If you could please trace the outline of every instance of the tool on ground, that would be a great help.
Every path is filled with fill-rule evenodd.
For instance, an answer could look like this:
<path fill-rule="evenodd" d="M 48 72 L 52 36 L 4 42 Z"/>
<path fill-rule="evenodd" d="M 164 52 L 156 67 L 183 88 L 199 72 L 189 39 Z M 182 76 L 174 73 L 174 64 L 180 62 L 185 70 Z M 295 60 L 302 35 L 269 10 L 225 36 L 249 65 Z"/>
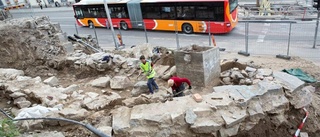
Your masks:
<path fill-rule="evenodd" d="M 3 110 L 0 107 L 0 110 L 2 113 L 13 121 L 17 121 L 30 120 L 51 120 L 60 121 L 69 122 L 71 123 L 80 125 L 86 128 L 96 135 L 100 137 L 109 137 L 109 136 L 100 131 L 91 125 L 90 124 L 86 124 L 73 120 L 61 118 L 49 118 L 45 117 L 31 118 L 23 118 L 15 119 L 9 115 Z"/>

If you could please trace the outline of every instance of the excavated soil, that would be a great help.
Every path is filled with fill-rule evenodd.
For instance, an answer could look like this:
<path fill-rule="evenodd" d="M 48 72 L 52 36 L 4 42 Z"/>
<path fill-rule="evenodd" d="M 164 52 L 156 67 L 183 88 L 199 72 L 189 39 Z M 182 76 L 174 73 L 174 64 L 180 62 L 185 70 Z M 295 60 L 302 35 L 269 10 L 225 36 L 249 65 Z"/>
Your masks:
<path fill-rule="evenodd" d="M 0 68 L 12 68 L 24 70 L 27 76 L 35 77 L 40 75 L 42 79 L 55 75 L 59 79 L 62 86 L 65 87 L 74 84 L 80 85 L 80 89 L 87 91 L 101 92 L 101 90 L 86 86 L 86 83 L 100 76 L 111 75 L 115 75 L 113 71 L 100 72 L 92 69 L 75 69 L 71 63 L 65 61 L 66 53 L 62 48 L 58 38 L 54 34 L 58 33 L 58 30 L 53 26 L 46 27 L 46 25 L 40 17 L 38 20 L 32 21 L 28 20 L 26 24 L 21 26 L 21 22 L 11 26 L 0 22 Z M 320 79 L 320 67 L 309 61 L 307 61 L 298 57 L 294 57 L 290 60 L 277 59 L 277 58 L 270 56 L 253 56 L 247 57 L 241 56 L 235 53 L 221 52 L 221 60 L 237 60 L 237 62 L 245 62 L 248 64 L 263 68 L 269 68 L 278 71 L 283 69 L 300 68 L 318 80 Z M 248 132 L 240 132 L 234 137 L 280 137 L 293 136 L 294 133 L 304 116 L 304 111 L 292 109 L 285 115 L 288 116 L 288 121 L 279 126 L 274 125 L 272 121 L 272 117 L 268 117 L 262 120 L 252 129 Z M 313 93 L 313 100 L 311 105 L 306 108 L 310 113 L 306 123 L 301 131 L 306 132 L 312 137 L 320 136 L 320 84 L 312 84 L 316 87 L 316 91 Z M 94 136 L 89 131 L 81 127 L 72 125 L 73 126 L 55 127 L 46 127 L 45 130 L 55 130 L 63 132 L 65 136 L 69 137 L 74 136 Z M 156 64 L 174 66 L 174 55 L 169 53 L 172 51 L 162 48 L 160 58 L 157 59 Z M 194 91 L 198 91 L 202 94 L 207 94 L 212 92 L 212 85 L 204 88 L 198 87 L 194 87 Z M 7 99 L 0 95 L 0 107 L 4 108 L 13 107 L 7 104 Z M 192 49 L 186 49 L 186 51 L 199 52 L 206 50 L 208 50 L 194 45 Z M 32 30 L 30 28 L 34 22 L 41 25 L 42 22 L 44 30 L 40 28 Z M 125 97 L 129 97 L 129 92 L 123 92 L 119 94 Z M 157 80 L 160 85 L 165 85 L 165 81 Z M 108 116 L 110 110 L 107 110 L 103 115 Z M 87 122 L 92 123 L 93 121 L 88 118 Z M 239 65 L 239 69 L 242 66 L 237 63 L 232 65 Z M 45 49 L 53 49 L 51 50 L 43 50 Z M 4 115 L 0 115 L 1 119 Z"/>

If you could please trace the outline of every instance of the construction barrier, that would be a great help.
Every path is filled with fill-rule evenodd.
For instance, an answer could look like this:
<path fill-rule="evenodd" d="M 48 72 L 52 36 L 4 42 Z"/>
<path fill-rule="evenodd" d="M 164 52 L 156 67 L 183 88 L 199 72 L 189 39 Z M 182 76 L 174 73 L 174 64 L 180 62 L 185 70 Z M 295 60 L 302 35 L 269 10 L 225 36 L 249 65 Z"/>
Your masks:
<path fill-rule="evenodd" d="M 120 34 L 117 34 L 117 37 L 119 41 L 119 46 L 124 46 L 123 41 L 122 43 L 122 38 Z"/>
<path fill-rule="evenodd" d="M 25 6 L 23 3 L 22 5 L 18 5 L 14 6 L 6 7 L 3 9 L 7 11 L 8 10 L 21 8 Z"/>
<path fill-rule="evenodd" d="M 295 133 L 294 137 L 298 137 L 302 128 L 303 128 L 305 122 L 307 118 L 309 113 L 306 109 L 307 108 L 303 108 L 304 112 L 305 112 L 305 116 L 302 121 L 302 124 L 301 122 L 296 132 Z"/>
<path fill-rule="evenodd" d="M 211 38 L 214 45 L 215 48 L 216 46 L 216 44 L 215 39 L 213 35 L 211 35 Z"/>

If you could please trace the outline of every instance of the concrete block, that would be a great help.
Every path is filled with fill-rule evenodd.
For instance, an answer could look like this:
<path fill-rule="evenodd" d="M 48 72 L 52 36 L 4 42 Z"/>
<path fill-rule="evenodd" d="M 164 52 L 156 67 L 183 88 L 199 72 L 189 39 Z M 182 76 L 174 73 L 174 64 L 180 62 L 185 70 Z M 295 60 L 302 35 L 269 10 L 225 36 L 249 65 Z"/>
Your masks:
<path fill-rule="evenodd" d="M 71 42 L 66 42 L 62 44 L 62 45 L 68 54 L 69 53 L 73 53 L 74 52 L 74 48 Z"/>
<path fill-rule="evenodd" d="M 289 90 L 289 91 L 287 92 L 292 93 L 296 91 L 299 90 L 304 86 L 305 82 L 302 81 L 296 77 L 291 75 L 284 72 L 274 72 L 273 75 L 277 81 L 281 82 L 281 84 L 283 84 L 285 88 Z"/>
<path fill-rule="evenodd" d="M 221 70 L 220 65 L 220 57 L 219 48 L 209 47 L 196 47 L 198 48 L 202 48 L 205 50 L 201 51 L 195 51 L 191 52 L 185 51 L 176 51 L 175 54 L 175 61 L 177 69 L 177 75 L 182 77 L 186 77 L 187 78 L 192 79 L 192 84 L 198 86 L 204 86 L 208 85 L 212 83 L 215 85 L 219 84 L 220 80 L 220 78 L 219 80 Z"/>
<path fill-rule="evenodd" d="M 197 102 L 201 102 L 202 100 L 202 96 L 200 94 L 196 93 L 197 94 L 193 94 L 193 99 Z"/>

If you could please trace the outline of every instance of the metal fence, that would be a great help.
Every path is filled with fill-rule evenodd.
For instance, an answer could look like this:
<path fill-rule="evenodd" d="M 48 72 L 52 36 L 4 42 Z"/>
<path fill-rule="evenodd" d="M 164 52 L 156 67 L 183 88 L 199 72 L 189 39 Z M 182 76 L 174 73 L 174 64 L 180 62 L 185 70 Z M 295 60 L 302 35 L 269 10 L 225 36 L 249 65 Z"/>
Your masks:
<path fill-rule="evenodd" d="M 316 23 L 315 21 L 239 21 L 239 22 L 235 29 L 227 34 L 213 34 L 218 47 L 224 48 L 228 51 L 248 54 L 253 55 L 283 55 L 287 57 L 293 56 L 297 56 L 318 61 L 320 64 L 320 46 L 313 47 Z M 114 25 L 116 34 L 122 35 L 121 36 L 122 43 L 129 47 L 133 45 L 138 45 L 144 43 L 150 43 L 155 46 L 162 46 L 175 49 L 194 44 L 206 46 L 214 46 L 212 39 L 212 35 L 208 34 L 185 34 L 179 31 L 174 22 L 173 22 L 171 27 L 175 28 L 177 31 L 173 32 L 163 31 L 156 31 L 146 30 L 144 27 L 152 24 L 144 24 L 140 30 L 127 30 L 127 31 L 120 29 Z M 86 32 L 90 32 L 94 38 L 96 32 L 101 47 L 114 47 L 114 43 L 112 38 L 112 34 L 110 30 L 106 28 L 94 28 L 88 31 L 89 27 L 83 27 L 75 26 L 78 33 L 82 34 L 82 30 Z M 318 46 L 320 43 L 320 36 L 318 36 L 316 42 Z M 116 39 L 118 44 L 120 42 Z"/>

